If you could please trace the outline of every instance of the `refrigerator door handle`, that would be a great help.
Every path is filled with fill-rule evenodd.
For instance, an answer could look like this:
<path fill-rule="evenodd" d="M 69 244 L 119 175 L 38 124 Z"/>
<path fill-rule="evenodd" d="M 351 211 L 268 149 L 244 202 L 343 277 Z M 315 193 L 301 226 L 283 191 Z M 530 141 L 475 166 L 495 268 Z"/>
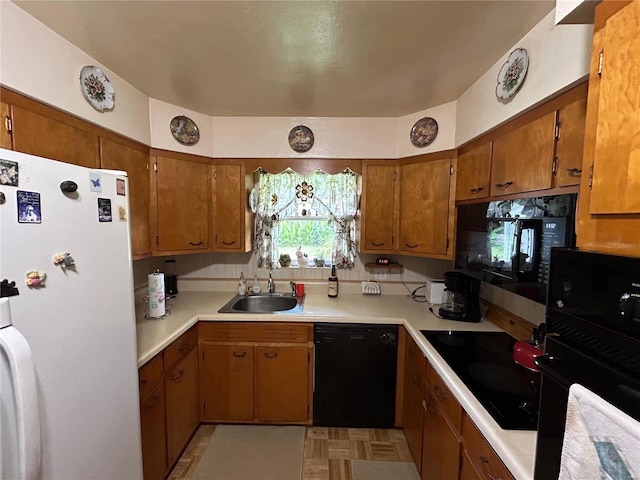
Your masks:
<path fill-rule="evenodd" d="M 41 457 L 40 428 L 40 422 L 38 396 L 35 373 L 30 346 L 22 334 L 14 326 L 9 326 L 2 329 L 2 335 L 0 335 L 0 346 L 8 359 L 15 396 L 17 433 L 18 437 L 18 471 L 20 479 L 28 479 L 39 478 Z"/>

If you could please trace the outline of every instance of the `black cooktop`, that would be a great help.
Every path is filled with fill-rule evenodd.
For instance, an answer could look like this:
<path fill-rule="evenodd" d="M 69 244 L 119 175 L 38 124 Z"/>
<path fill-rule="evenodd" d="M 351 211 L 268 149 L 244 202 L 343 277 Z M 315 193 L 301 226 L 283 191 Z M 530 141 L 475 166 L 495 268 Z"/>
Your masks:
<path fill-rule="evenodd" d="M 503 429 L 520 430 L 536 430 L 537 426 L 540 373 L 530 371 L 514 362 L 512 358 L 512 348 L 516 340 L 505 332 L 434 331 L 422 330 L 421 332 L 495 420 Z"/>

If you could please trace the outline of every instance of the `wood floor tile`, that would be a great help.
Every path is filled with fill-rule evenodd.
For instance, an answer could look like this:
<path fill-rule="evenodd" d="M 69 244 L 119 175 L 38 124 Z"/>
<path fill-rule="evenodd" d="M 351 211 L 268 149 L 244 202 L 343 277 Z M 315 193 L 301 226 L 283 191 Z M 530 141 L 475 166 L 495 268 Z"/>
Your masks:
<path fill-rule="evenodd" d="M 370 429 L 370 436 L 372 441 L 377 441 L 388 442 L 392 441 L 391 429 Z"/>
<path fill-rule="evenodd" d="M 303 465 L 303 471 L 302 480 L 329 480 L 329 459 L 323 459 L 305 458 Z"/>
<path fill-rule="evenodd" d="M 361 428 L 355 429 L 357 428 L 348 428 L 349 439 L 352 440 L 370 441 L 374 439 L 371 434 L 372 429 Z"/>
<path fill-rule="evenodd" d="M 366 458 L 369 460 L 392 461 L 399 461 L 398 454 L 394 444 L 391 442 L 370 442 L 370 458 Z"/>
<path fill-rule="evenodd" d="M 352 480 L 352 473 L 351 464 L 350 460 L 329 459 L 329 480 Z"/>
<path fill-rule="evenodd" d="M 343 428 L 333 428 L 333 427 L 328 429 L 328 438 L 331 440 L 349 440 L 349 429 Z"/>
<path fill-rule="evenodd" d="M 351 458 L 354 459 L 367 460 L 371 453 L 370 446 L 368 442 L 363 440 L 350 440 Z"/>
<path fill-rule="evenodd" d="M 334 440 L 328 439 L 328 459 L 351 459 L 351 448 L 349 440 Z"/>
<path fill-rule="evenodd" d="M 404 462 L 413 462 L 413 458 L 407 443 L 406 440 L 401 441 L 393 442 L 397 452 L 399 461 Z"/>
<path fill-rule="evenodd" d="M 329 435 L 329 430 L 331 430 L 327 427 L 308 427 L 306 431 L 306 437 L 309 438 L 316 438 L 325 439 L 330 438 Z"/>
<path fill-rule="evenodd" d="M 325 459 L 329 459 L 328 452 L 328 440 L 324 439 L 308 438 L 305 445 L 305 456 L 308 458 Z"/>

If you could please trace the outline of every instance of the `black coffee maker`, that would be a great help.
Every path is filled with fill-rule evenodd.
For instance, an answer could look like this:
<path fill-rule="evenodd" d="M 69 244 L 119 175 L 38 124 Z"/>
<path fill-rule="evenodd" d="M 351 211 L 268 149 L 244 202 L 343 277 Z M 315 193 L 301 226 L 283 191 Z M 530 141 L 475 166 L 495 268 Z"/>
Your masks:
<path fill-rule="evenodd" d="M 444 280 L 445 288 L 441 306 L 439 310 L 439 315 L 446 319 L 469 322 L 479 322 L 481 318 L 479 301 L 480 281 L 461 272 L 454 271 L 444 273 Z"/>

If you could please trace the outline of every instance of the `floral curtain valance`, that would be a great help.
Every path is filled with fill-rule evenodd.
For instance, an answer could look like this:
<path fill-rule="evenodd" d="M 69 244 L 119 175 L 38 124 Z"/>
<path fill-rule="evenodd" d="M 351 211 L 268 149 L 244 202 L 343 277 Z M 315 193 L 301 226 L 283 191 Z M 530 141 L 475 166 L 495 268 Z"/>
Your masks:
<path fill-rule="evenodd" d="M 330 174 L 320 171 L 302 175 L 288 169 L 281 173 L 273 174 L 263 171 L 259 171 L 259 182 L 254 248 L 257 255 L 259 267 L 278 268 L 278 255 L 279 223 L 284 219 L 314 217 L 326 217 L 335 230 L 335 238 L 331 258 L 333 264 L 341 268 L 353 268 L 355 257 L 355 217 L 358 205 L 358 176 L 350 170 L 337 174 Z"/>

